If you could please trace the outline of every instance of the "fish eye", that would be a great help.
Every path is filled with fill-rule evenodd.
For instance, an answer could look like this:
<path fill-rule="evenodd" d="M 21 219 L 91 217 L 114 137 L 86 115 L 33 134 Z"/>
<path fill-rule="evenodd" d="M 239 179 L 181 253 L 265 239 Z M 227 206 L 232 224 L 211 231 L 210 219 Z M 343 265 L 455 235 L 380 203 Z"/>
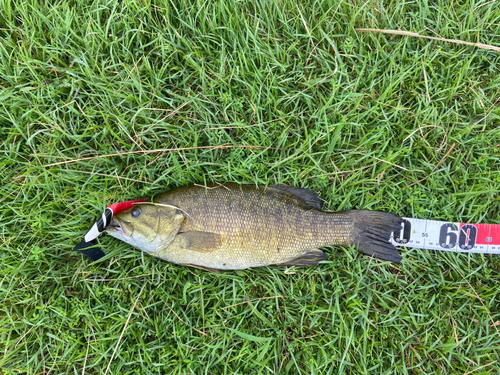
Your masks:
<path fill-rule="evenodd" d="M 132 217 L 136 218 L 140 216 L 141 212 L 142 211 L 138 208 L 134 208 L 131 213 Z"/>

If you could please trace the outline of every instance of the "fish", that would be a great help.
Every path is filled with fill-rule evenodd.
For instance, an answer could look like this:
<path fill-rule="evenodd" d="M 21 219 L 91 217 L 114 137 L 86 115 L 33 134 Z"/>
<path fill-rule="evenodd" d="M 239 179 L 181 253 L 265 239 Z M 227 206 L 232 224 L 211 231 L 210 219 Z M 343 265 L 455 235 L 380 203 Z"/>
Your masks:
<path fill-rule="evenodd" d="M 177 188 L 157 195 L 150 202 L 142 202 L 114 216 L 106 231 L 110 235 L 152 256 L 177 264 L 189 266 L 215 272 L 222 270 L 235 270 L 274 265 L 279 266 L 312 266 L 328 258 L 320 248 L 331 246 L 356 247 L 360 253 L 391 262 L 399 262 L 403 259 L 390 241 L 391 233 L 401 228 L 402 218 L 394 213 L 368 210 L 351 210 L 339 212 L 322 210 L 322 201 L 316 193 L 308 189 L 284 185 L 262 186 L 227 182 L 203 185 L 194 184 Z"/>

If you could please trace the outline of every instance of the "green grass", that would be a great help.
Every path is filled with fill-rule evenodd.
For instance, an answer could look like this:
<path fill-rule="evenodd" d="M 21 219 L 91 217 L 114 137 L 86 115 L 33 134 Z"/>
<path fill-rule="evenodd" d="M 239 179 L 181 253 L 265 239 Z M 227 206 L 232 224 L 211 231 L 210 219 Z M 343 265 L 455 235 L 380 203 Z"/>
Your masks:
<path fill-rule="evenodd" d="M 365 208 L 391 211 L 410 217 L 500 224 L 500 53 L 473 47 L 409 37 L 355 32 L 356 27 L 405 30 L 428 35 L 500 46 L 500 7 L 491 1 L 235 1 L 31 1 L 4 0 L 0 4 L 0 348 L 0 366 L 4 374 L 247 374 L 500 374 L 500 257 L 406 249 L 402 264 L 390 264 L 357 255 L 353 249 L 327 248 L 330 258 L 319 266 L 299 269 L 265 268 L 213 274 L 153 259 L 106 235 L 99 240 L 108 257 L 95 265 L 71 250 L 99 214 L 111 202 L 148 196 L 183 184 L 216 181 L 269 184 L 280 183 L 309 188 L 323 195 L 327 209 Z"/>

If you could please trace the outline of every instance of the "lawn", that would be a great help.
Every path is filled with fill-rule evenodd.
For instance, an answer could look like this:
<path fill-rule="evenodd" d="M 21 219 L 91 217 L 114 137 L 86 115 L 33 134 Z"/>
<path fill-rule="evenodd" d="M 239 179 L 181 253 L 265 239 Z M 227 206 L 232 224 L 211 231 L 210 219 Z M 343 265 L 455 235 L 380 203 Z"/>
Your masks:
<path fill-rule="evenodd" d="M 362 209 L 384 210 L 415 218 L 500 224 L 500 52 L 454 42 L 355 30 L 361 28 L 409 31 L 420 35 L 500 46 L 500 8 L 496 1 L 287 1 L 87 0 L 36 1 L 4 0 L 0 4 L 0 369 L 7 374 L 500 374 L 500 256 L 402 249 L 403 261 L 398 264 L 374 260 L 348 248 L 326 248 L 329 259 L 312 268 L 270 267 L 214 274 L 154 259 L 106 235 L 98 239 L 107 256 L 94 264 L 72 249 L 106 206 L 115 202 L 149 196 L 184 184 L 228 181 L 268 185 L 279 183 L 308 188 L 322 195 L 327 210 Z"/>

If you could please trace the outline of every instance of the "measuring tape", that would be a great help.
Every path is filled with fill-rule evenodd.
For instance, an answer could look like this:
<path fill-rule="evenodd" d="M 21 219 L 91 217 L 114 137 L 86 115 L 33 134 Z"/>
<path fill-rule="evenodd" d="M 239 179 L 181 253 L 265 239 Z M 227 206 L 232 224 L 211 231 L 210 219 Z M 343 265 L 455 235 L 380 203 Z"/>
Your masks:
<path fill-rule="evenodd" d="M 481 253 L 492 254 L 500 254 L 500 224 L 476 224 L 417 219 L 411 218 L 403 218 L 401 229 L 394 231 L 391 241 L 395 246 L 403 246 L 413 248 L 459 252 Z"/>

